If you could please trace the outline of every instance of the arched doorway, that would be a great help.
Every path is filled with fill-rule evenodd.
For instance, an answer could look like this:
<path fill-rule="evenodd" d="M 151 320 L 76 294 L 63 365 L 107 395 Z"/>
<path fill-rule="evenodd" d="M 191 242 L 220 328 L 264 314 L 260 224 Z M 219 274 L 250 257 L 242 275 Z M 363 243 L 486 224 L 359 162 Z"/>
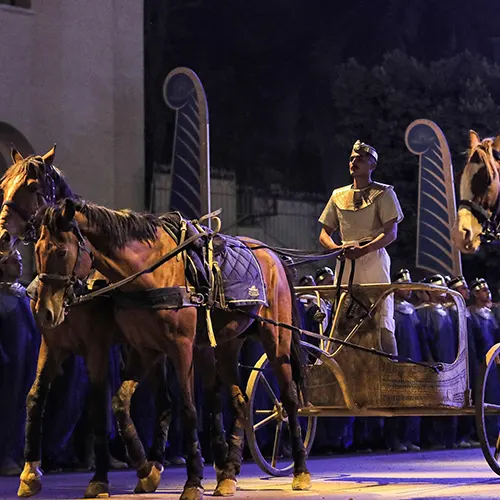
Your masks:
<path fill-rule="evenodd" d="M 28 140 L 22 133 L 12 126 L 5 122 L 0 121 L 0 178 L 11 164 L 11 149 L 13 146 L 24 156 L 34 154 L 34 150 L 31 144 Z M 23 261 L 23 269 L 22 282 L 25 284 L 31 280 L 35 274 L 33 244 L 25 245 L 21 244 L 18 248 L 22 255 Z"/>

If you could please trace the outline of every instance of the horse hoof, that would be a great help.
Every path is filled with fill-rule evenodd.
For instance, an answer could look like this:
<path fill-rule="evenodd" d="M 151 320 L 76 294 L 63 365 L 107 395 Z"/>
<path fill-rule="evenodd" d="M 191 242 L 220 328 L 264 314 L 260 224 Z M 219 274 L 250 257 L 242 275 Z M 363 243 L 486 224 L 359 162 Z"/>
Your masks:
<path fill-rule="evenodd" d="M 158 463 L 154 463 L 148 476 L 139 479 L 133 493 L 151 493 L 155 492 L 159 485 L 161 480 L 161 474 L 164 470 L 163 466 Z"/>
<path fill-rule="evenodd" d="M 39 468 L 40 462 L 26 462 L 23 470 L 20 476 L 20 483 L 19 488 L 17 494 L 20 497 L 28 497 L 32 496 L 36 494 L 41 490 L 42 486 L 41 480 L 42 474 L 41 470 Z"/>
<path fill-rule="evenodd" d="M 180 498 L 180 500 L 202 500 L 203 498 L 203 492 L 204 492 L 203 488 L 199 487 L 189 487 L 185 488 Z"/>
<path fill-rule="evenodd" d="M 213 496 L 223 496 L 225 497 L 230 496 L 234 496 L 236 492 L 237 481 L 233 479 L 227 479 L 227 478 L 217 482 L 217 486 L 213 493 Z"/>
<path fill-rule="evenodd" d="M 302 472 L 295 475 L 294 476 L 292 483 L 292 489 L 295 490 L 309 490 L 312 486 L 311 480 L 311 476 L 309 472 Z"/>
<path fill-rule="evenodd" d="M 91 481 L 88 486 L 84 494 L 84 498 L 108 498 L 110 495 L 110 487 L 108 482 Z"/>
<path fill-rule="evenodd" d="M 31 480 L 21 480 L 20 483 L 19 488 L 17 493 L 18 497 L 29 497 L 37 494 L 41 490 L 42 486 L 41 480 L 38 478 Z"/>

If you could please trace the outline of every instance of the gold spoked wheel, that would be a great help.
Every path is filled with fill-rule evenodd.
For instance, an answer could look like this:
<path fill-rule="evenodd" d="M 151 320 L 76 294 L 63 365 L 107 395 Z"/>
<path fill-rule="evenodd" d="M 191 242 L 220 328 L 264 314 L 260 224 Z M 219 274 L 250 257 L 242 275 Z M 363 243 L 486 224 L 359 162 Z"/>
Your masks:
<path fill-rule="evenodd" d="M 291 449 L 288 416 L 280 400 L 278 384 L 271 369 L 265 353 L 257 362 L 248 380 L 246 391 L 249 402 L 249 422 L 247 430 L 247 439 L 250 450 L 255 461 L 265 473 L 275 476 L 285 476 L 293 472 L 293 460 L 291 456 Z M 316 431 L 317 417 L 313 416 L 299 417 L 306 452 L 309 453 L 313 443 Z"/>
<path fill-rule="evenodd" d="M 500 344 L 496 344 L 487 352 L 485 363 L 480 367 L 476 387 L 475 403 L 476 417 L 476 424 L 478 436 L 484 456 L 491 468 L 496 474 L 500 475 L 500 361 Z"/>

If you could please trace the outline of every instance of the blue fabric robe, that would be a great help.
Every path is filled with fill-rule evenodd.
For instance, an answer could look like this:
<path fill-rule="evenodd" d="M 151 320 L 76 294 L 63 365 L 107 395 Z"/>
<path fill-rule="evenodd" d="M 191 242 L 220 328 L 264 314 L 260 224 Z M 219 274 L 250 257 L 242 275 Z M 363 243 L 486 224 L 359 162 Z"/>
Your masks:
<path fill-rule="evenodd" d="M 492 311 L 488 307 L 479 308 L 474 305 L 469 308 L 471 315 L 472 335 L 475 349 L 477 368 L 481 365 L 485 363 L 485 358 L 488 351 L 492 346 L 500 341 L 500 333 L 498 324 Z M 496 370 L 491 369 L 487 379 L 485 393 L 485 402 L 500 404 L 500 382 Z M 486 419 L 487 432 L 489 437 L 496 440 L 499 430 L 499 418 L 495 416 L 488 416 Z"/>
<path fill-rule="evenodd" d="M 78 432 L 74 435 L 75 429 L 86 429 L 86 403 L 89 390 L 89 381 L 87 371 L 83 357 L 72 354 L 61 364 L 60 373 L 52 383 L 47 399 L 45 411 L 42 423 L 43 428 L 42 443 L 42 466 L 45 471 L 55 468 L 64 467 L 71 467 L 79 463 L 82 459 L 82 446 L 86 436 Z"/>
<path fill-rule="evenodd" d="M 2 409 L 0 413 L 0 462 L 9 457 L 18 463 L 23 457 L 24 431 L 26 416 L 26 396 L 35 378 L 36 366 L 40 344 L 40 335 L 34 322 L 24 288 L 18 284 L 11 286 L 0 286 L 0 399 L 2 403 Z"/>
<path fill-rule="evenodd" d="M 475 389 L 477 377 L 477 368 L 475 344 L 474 340 L 470 310 L 467 307 L 466 312 L 467 342 L 468 362 L 469 383 L 473 402 L 475 399 Z M 474 440 L 477 438 L 475 425 L 475 417 L 471 415 L 469 416 L 462 416 L 458 417 L 457 437 L 457 443 L 464 441 Z M 448 306 L 453 322 L 455 330 L 458 332 L 458 318 L 456 305 L 454 303 Z"/>
<path fill-rule="evenodd" d="M 458 351 L 458 333 L 449 310 L 441 304 L 428 303 L 416 308 L 417 314 L 423 328 L 422 347 L 423 360 L 427 361 L 451 363 L 455 361 Z M 428 447 L 441 446 L 452 448 L 457 439 L 457 430 L 458 422 L 457 417 L 426 417 L 421 419 L 421 441 L 423 445 Z"/>
<path fill-rule="evenodd" d="M 422 361 L 423 359 L 421 344 L 421 339 L 425 337 L 422 326 L 419 319 L 414 306 L 410 302 L 395 300 L 394 318 L 395 320 L 395 336 L 399 355 L 405 357 L 410 358 L 415 361 Z M 391 448 L 395 447 L 400 443 L 409 443 L 418 444 L 420 441 L 420 417 L 397 417 L 385 419 L 385 437 L 387 445 Z"/>

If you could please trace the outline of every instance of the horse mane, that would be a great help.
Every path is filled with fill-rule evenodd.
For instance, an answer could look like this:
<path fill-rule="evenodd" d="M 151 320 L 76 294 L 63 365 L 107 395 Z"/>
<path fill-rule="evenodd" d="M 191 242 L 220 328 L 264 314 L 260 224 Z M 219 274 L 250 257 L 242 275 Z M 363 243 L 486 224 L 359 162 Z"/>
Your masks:
<path fill-rule="evenodd" d="M 114 210 L 91 203 L 81 202 L 76 205 L 76 210 L 87 218 L 91 232 L 99 235 L 102 242 L 102 251 L 108 252 L 120 249 L 132 241 L 150 243 L 156 239 L 158 229 L 163 229 L 172 235 L 172 227 L 180 227 L 181 216 L 176 212 L 165 214 L 160 217 L 149 213 L 139 213 L 128 209 Z M 46 207 L 43 212 L 37 218 L 53 233 L 69 230 L 68 224 L 64 222 L 63 213 L 65 202 L 51 207 Z"/>
<path fill-rule="evenodd" d="M 5 192 L 5 189 L 19 177 L 23 182 L 30 176 L 40 182 L 44 189 L 45 194 L 47 187 L 47 176 L 43 164 L 43 159 L 39 156 L 31 155 L 11 165 L 0 180 L 0 189 Z M 72 191 L 61 170 L 55 166 L 51 166 L 52 179 L 54 182 L 56 199 L 72 198 L 73 199 L 78 198 Z"/>

